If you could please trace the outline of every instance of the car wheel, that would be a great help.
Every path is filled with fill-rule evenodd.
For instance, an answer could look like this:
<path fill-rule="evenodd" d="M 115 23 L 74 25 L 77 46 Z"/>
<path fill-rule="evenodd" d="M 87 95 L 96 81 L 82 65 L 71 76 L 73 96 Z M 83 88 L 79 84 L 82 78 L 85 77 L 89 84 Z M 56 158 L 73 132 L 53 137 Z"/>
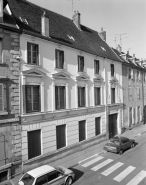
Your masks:
<path fill-rule="evenodd" d="M 123 154 L 123 150 L 120 150 L 119 153 L 121 156 Z"/>
<path fill-rule="evenodd" d="M 71 185 L 73 180 L 72 181 L 72 177 L 68 177 L 66 181 L 66 185 Z"/>
<path fill-rule="evenodd" d="M 131 145 L 131 148 L 134 148 L 135 146 L 135 144 L 133 142 Z"/>

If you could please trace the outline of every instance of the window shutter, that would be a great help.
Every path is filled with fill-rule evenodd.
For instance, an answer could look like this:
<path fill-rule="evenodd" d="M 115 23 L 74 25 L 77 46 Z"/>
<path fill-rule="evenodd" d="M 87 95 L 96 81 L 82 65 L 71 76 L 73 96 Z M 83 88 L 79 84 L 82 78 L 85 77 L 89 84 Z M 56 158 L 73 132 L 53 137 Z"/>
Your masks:
<path fill-rule="evenodd" d="M 3 107 L 4 111 L 7 111 L 7 107 L 8 109 L 7 104 L 8 99 L 7 96 L 7 84 L 3 84 L 3 102 L 4 100 Z"/>
<path fill-rule="evenodd" d="M 78 87 L 78 107 L 80 107 L 80 87 Z"/>
<path fill-rule="evenodd" d="M 80 71 L 80 57 L 78 55 L 78 71 Z"/>
<path fill-rule="evenodd" d="M 25 90 L 26 86 L 24 85 L 22 86 L 23 90 L 23 113 L 26 113 L 26 88 Z"/>
<path fill-rule="evenodd" d="M 56 109 L 58 109 L 59 105 L 58 107 L 59 102 L 58 97 L 58 88 L 59 87 L 55 86 L 55 101 Z"/>
<path fill-rule="evenodd" d="M 66 146 L 66 125 L 59 125 L 61 126 L 57 126 L 56 129 L 56 138 L 57 144 L 56 142 L 57 146 L 57 149 L 59 149 Z"/>
<path fill-rule="evenodd" d="M 96 117 L 98 118 L 95 118 L 95 135 L 99 135 L 100 133 L 100 117 Z"/>
<path fill-rule="evenodd" d="M 86 127 L 85 120 L 83 121 L 79 121 L 79 142 L 85 140 L 86 138 Z"/>
<path fill-rule="evenodd" d="M 3 86 L 4 85 L 0 84 L 0 111 L 3 111 Z"/>
<path fill-rule="evenodd" d="M 0 37 L 0 63 L 2 63 L 2 39 Z"/>

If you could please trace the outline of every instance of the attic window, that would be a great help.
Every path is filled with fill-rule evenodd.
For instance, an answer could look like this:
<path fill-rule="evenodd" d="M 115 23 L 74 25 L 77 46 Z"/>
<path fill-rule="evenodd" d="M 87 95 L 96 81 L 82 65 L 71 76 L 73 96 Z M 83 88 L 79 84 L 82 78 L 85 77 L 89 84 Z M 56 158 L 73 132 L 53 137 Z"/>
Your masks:
<path fill-rule="evenodd" d="M 22 22 L 28 25 L 28 21 L 26 19 L 19 17 L 19 18 L 21 21 Z"/>
<path fill-rule="evenodd" d="M 68 39 L 75 41 L 74 37 L 72 36 L 66 35 L 70 38 Z"/>
<path fill-rule="evenodd" d="M 100 48 L 105 51 L 107 50 L 103 47 Z"/>

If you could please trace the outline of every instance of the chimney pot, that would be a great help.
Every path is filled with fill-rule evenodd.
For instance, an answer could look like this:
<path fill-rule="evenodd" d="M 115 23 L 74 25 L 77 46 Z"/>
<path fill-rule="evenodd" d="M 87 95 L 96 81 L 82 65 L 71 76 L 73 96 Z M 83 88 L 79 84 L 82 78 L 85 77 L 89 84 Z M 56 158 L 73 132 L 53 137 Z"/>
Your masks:
<path fill-rule="evenodd" d="M 100 31 L 99 35 L 102 39 L 102 40 L 106 41 L 106 31 L 103 31 L 103 28 L 101 28 L 101 33 Z"/>
<path fill-rule="evenodd" d="M 42 31 L 42 35 L 48 37 L 49 37 L 49 19 L 50 18 L 46 17 L 46 13 L 45 10 L 41 18 L 41 26 L 42 30 L 40 31 Z"/>

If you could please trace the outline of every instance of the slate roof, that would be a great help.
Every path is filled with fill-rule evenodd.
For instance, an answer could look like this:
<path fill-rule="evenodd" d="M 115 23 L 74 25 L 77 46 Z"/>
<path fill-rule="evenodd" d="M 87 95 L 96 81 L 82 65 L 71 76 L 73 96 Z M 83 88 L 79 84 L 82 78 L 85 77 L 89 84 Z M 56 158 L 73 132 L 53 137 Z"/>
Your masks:
<path fill-rule="evenodd" d="M 120 53 L 117 49 L 113 48 L 112 48 L 115 53 L 119 56 L 122 61 L 123 64 L 127 64 L 131 66 L 132 67 L 137 67 L 143 69 L 143 67 L 141 67 L 137 62 L 140 60 L 136 58 L 135 57 L 136 64 L 133 63 L 130 58 L 134 58 L 130 55 L 128 54 L 126 54 L 123 52 Z M 126 60 L 125 60 L 119 55 L 124 54 L 126 55 Z"/>
<path fill-rule="evenodd" d="M 112 60 L 121 62 L 121 61 L 109 46 L 100 37 L 97 32 L 85 26 L 81 25 L 81 31 L 78 29 L 71 19 L 68 18 L 48 10 L 44 8 L 40 7 L 25 0 L 7 0 L 9 6 L 16 23 L 24 33 L 26 33 L 40 37 L 48 40 L 68 46 L 89 53 L 99 56 L 107 58 Z M 45 10 L 46 14 L 46 17 L 49 17 L 50 33 L 50 38 L 47 38 L 41 35 L 41 17 L 43 14 Z M 28 25 L 24 23 L 20 20 L 20 17 L 27 20 L 28 24 Z M 71 40 L 68 36 L 68 35 L 74 37 L 75 41 Z"/>

